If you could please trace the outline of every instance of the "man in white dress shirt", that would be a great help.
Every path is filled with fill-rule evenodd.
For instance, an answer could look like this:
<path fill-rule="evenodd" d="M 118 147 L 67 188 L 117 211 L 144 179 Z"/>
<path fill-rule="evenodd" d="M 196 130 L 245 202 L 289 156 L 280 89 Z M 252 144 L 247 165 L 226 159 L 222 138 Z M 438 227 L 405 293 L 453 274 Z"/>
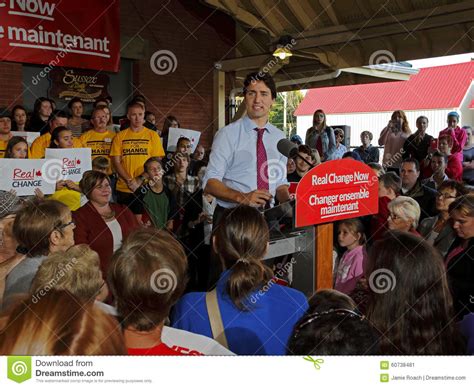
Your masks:
<path fill-rule="evenodd" d="M 247 75 L 243 89 L 247 115 L 219 130 L 215 136 L 205 177 L 202 182 L 206 192 L 216 197 L 218 205 L 214 214 L 214 225 L 219 220 L 219 213 L 226 209 L 240 205 L 238 204 L 262 207 L 273 203 L 275 198 L 281 203 L 289 200 L 288 183 L 286 177 L 286 169 L 287 159 L 277 151 L 277 142 L 285 137 L 283 132 L 268 122 L 269 113 L 276 97 L 276 89 L 274 81 L 270 75 L 260 72 Z"/>

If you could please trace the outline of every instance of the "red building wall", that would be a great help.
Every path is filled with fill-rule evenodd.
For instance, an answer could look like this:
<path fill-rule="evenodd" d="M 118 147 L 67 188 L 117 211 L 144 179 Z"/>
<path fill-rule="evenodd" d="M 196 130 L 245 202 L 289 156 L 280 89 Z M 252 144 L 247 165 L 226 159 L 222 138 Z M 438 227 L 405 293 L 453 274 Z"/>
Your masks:
<path fill-rule="evenodd" d="M 218 60 L 234 57 L 235 31 L 235 24 L 229 16 L 205 6 L 196 1 L 132 1 L 122 0 L 121 5 L 121 33 L 127 36 L 139 36 L 150 43 L 150 57 L 156 50 L 170 50 L 177 57 L 177 67 L 174 72 L 159 76 L 150 69 L 149 57 L 136 63 L 134 71 L 134 87 L 147 98 L 147 109 L 155 112 L 158 122 L 157 126 L 161 128 L 164 118 L 171 114 L 177 117 L 182 127 L 202 131 L 201 142 L 208 146 L 212 143 L 213 115 L 213 64 Z M 226 88 L 230 89 L 230 82 L 226 81 Z"/>
<path fill-rule="evenodd" d="M 18 63 L 14 63 L 0 62 L 0 107 L 7 106 L 13 107 L 14 105 L 22 103 L 22 95 L 23 91 L 22 78 L 22 65 Z"/>

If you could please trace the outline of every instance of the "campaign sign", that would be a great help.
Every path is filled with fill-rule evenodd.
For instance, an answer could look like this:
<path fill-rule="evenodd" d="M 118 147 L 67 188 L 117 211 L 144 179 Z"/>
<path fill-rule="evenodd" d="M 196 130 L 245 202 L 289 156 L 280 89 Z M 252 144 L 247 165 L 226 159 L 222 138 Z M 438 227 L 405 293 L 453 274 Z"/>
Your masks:
<path fill-rule="evenodd" d="M 91 156 L 91 148 L 79 148 L 55 149 L 47 148 L 45 154 L 45 158 L 50 161 L 51 165 L 49 167 L 48 175 L 57 178 L 57 180 L 71 180 L 78 183 L 82 178 L 84 172 L 92 169 Z"/>
<path fill-rule="evenodd" d="M 325 162 L 310 170 L 301 180 L 296 189 L 296 216 L 295 223 L 296 227 L 300 227 L 325 223 L 377 213 L 378 209 L 378 178 L 371 168 L 362 162 L 346 159 Z"/>
<path fill-rule="evenodd" d="M 44 166 L 46 165 L 47 161 L 43 159 L 2 159 L 0 161 L 0 189 L 6 191 L 14 190 L 18 196 L 22 196 L 35 195 L 34 191 L 38 188 L 45 194 L 51 194 L 55 192 L 55 182 L 46 178 L 44 175 Z"/>
<path fill-rule="evenodd" d="M 11 131 L 11 134 L 12 136 L 16 136 L 24 138 L 27 142 L 29 146 L 40 136 L 40 133 L 38 132 L 18 131 Z"/>
<path fill-rule="evenodd" d="M 167 150 L 172 152 L 176 151 L 177 141 L 178 143 L 179 138 L 184 137 L 188 138 L 191 142 L 192 150 L 193 153 L 199 142 L 200 137 L 201 133 L 198 131 L 188 129 L 178 128 L 169 128 L 169 132 Z"/>

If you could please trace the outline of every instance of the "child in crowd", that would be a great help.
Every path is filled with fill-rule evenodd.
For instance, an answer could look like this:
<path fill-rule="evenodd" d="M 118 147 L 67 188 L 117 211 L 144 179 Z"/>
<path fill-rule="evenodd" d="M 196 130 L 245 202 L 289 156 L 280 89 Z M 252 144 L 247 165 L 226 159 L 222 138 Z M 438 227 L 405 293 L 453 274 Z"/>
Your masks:
<path fill-rule="evenodd" d="M 347 248 L 347 250 L 343 255 L 338 265 L 335 282 L 335 289 L 348 295 L 353 291 L 357 282 L 363 275 L 363 264 L 366 257 L 366 253 L 364 245 L 366 241 L 362 223 L 358 218 L 345 220 L 340 222 L 338 228 L 338 242 L 341 247 Z"/>
<path fill-rule="evenodd" d="M 269 232 L 267 224 L 263 216 L 256 208 L 248 206 L 239 206 L 226 210 L 222 215 L 224 222 L 216 228 L 213 238 L 213 246 L 226 269 L 221 275 L 214 290 L 208 293 L 194 292 L 184 295 L 175 307 L 170 318 L 173 326 L 182 329 L 214 338 L 233 352 L 240 355 L 282 355 L 286 353 L 286 345 L 295 324 L 308 308 L 307 300 L 304 294 L 294 289 L 276 284 L 273 278 L 273 271 L 263 263 L 269 240 Z M 220 321 L 223 331 L 213 324 Z"/>
<path fill-rule="evenodd" d="M 447 176 L 451 179 L 458 181 L 462 181 L 463 168 L 462 163 L 462 157 L 461 159 L 457 156 L 459 153 L 455 155 L 452 154 L 453 142 L 453 137 L 446 135 L 440 137 L 438 142 L 438 146 L 440 153 L 444 155 L 448 158 L 445 172 Z"/>
<path fill-rule="evenodd" d="M 109 272 L 109 284 L 115 299 L 118 315 L 121 319 L 125 340 L 129 355 L 181 355 L 186 354 L 227 355 L 232 354 L 214 341 L 182 330 L 177 330 L 164 326 L 171 309 L 183 293 L 187 282 L 187 260 L 181 244 L 164 231 L 143 228 L 134 231 L 127 238 L 120 249 L 114 254 Z"/>
<path fill-rule="evenodd" d="M 92 160 L 92 170 L 101 172 L 105 174 L 107 174 L 109 170 L 110 166 L 110 162 L 109 159 L 103 156 L 98 156 Z"/>
<path fill-rule="evenodd" d="M 134 194 L 136 198 L 130 206 L 133 213 L 137 216 L 139 223 L 146 226 L 153 226 L 159 229 L 164 229 L 173 230 L 173 221 L 178 215 L 175 198 L 169 190 L 163 183 L 163 168 L 160 159 L 155 157 L 151 157 L 144 163 L 144 172 L 148 175 L 149 181 L 137 189 Z"/>
<path fill-rule="evenodd" d="M 450 180 L 446 173 L 446 169 L 448 161 L 448 157 L 444 154 L 436 150 L 431 157 L 430 166 L 433 173 L 429 178 L 423 180 L 422 184 L 433 189 L 433 190 L 437 190 L 440 185 L 445 181 Z M 443 147 L 445 144 L 443 141 Z"/>
<path fill-rule="evenodd" d="M 29 150 L 28 144 L 26 140 L 22 137 L 18 136 L 13 136 L 8 142 L 6 149 L 4 158 L 21 159 L 27 159 Z"/>
<path fill-rule="evenodd" d="M 308 146 L 304 145 L 298 145 L 298 154 L 295 158 L 295 162 L 296 168 L 294 172 L 287 175 L 288 182 L 299 182 L 301 179 L 312 167 L 311 167 L 314 163 L 311 152 L 311 150 Z"/>
<path fill-rule="evenodd" d="M 68 179 L 66 180 L 59 180 L 56 184 L 56 191 L 48 199 L 54 199 L 67 205 L 71 211 L 75 211 L 82 205 L 81 200 L 81 192 L 78 183 L 74 182 Z M 70 148 L 75 148 L 73 138 L 74 140 L 73 133 L 68 127 L 60 126 L 53 130 L 50 143 L 49 148 L 61 149 Z"/>

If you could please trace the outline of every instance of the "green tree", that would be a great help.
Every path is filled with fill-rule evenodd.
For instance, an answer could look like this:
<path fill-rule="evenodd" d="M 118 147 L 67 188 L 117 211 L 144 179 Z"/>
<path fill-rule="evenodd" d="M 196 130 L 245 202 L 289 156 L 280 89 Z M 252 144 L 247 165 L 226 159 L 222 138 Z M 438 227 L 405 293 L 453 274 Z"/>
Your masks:
<path fill-rule="evenodd" d="M 296 117 L 294 116 L 294 112 L 301 102 L 304 96 L 300 90 L 287 92 L 277 93 L 277 97 L 271 111 L 269 116 L 269 120 L 272 124 L 281 129 L 285 132 L 286 137 L 290 137 L 292 134 L 296 133 Z M 286 100 L 286 126 L 285 123 L 284 117 L 285 105 L 285 98 Z"/>

